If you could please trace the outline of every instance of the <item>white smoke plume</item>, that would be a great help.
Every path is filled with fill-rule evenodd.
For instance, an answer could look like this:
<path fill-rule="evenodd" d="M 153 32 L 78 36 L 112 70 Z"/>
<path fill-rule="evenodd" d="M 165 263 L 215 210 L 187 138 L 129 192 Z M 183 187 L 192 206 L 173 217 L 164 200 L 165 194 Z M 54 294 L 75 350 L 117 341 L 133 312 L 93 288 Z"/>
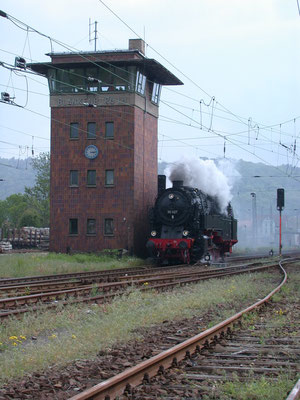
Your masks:
<path fill-rule="evenodd" d="M 223 212 L 232 198 L 231 191 L 231 186 L 228 179 L 222 171 L 218 168 L 213 160 L 204 160 L 193 157 L 182 157 L 181 160 L 168 166 L 164 172 L 169 180 L 168 184 L 169 188 L 174 180 L 182 180 L 184 185 L 198 188 L 203 192 L 211 196 L 216 197 Z"/>
<path fill-rule="evenodd" d="M 236 168 L 237 160 L 233 160 L 223 158 L 215 160 L 217 167 L 226 177 L 230 186 L 232 187 L 241 177 L 241 176 L 237 169 Z"/>

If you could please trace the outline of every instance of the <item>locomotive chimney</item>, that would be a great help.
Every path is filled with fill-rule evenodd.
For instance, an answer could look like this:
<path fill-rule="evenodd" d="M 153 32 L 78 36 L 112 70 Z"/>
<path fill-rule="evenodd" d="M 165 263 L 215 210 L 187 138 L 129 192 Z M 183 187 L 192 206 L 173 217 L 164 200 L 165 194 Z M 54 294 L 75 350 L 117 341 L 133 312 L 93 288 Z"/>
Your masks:
<path fill-rule="evenodd" d="M 173 183 L 173 188 L 179 188 L 183 186 L 183 181 L 181 180 L 175 180 L 171 183 Z"/>
<path fill-rule="evenodd" d="M 158 175 L 158 196 L 160 196 L 162 192 L 166 189 L 166 175 Z"/>

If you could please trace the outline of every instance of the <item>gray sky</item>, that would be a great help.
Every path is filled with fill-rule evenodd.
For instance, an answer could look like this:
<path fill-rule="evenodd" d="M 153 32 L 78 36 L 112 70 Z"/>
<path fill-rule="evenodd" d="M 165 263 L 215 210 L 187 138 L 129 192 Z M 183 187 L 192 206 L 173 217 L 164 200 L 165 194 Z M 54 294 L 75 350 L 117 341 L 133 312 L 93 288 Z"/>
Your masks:
<path fill-rule="evenodd" d="M 160 160 L 174 162 L 183 156 L 224 157 L 224 142 L 226 158 L 242 159 L 257 162 L 261 161 L 275 165 L 289 163 L 293 166 L 297 165 L 300 154 L 300 118 L 300 77 L 299 73 L 300 57 L 300 18 L 295 0 L 161 0 L 104 0 L 109 7 L 149 44 L 146 56 L 156 59 L 169 69 L 184 82 L 184 86 L 163 88 L 160 107 L 158 156 Z M 88 29 L 89 17 L 98 21 L 98 50 L 128 48 L 128 39 L 137 37 L 98 0 L 54 0 L 50 1 L 30 0 L 0 0 L 0 9 L 43 33 L 79 50 L 93 50 L 93 44 L 88 43 Z M 49 149 L 50 130 L 48 89 L 46 80 L 32 75 L 18 76 L 0 67 L 1 92 L 5 91 L 15 96 L 15 102 L 26 108 L 20 108 L 0 103 L 0 156 L 17 158 L 31 155 L 32 146 L 35 154 Z M 13 65 L 16 54 L 24 57 L 29 61 L 49 61 L 45 53 L 51 52 L 50 39 L 20 29 L 8 20 L 0 17 L 0 60 Z M 58 52 L 67 50 L 52 42 L 53 50 Z M 165 57 L 161 58 L 153 49 Z"/>

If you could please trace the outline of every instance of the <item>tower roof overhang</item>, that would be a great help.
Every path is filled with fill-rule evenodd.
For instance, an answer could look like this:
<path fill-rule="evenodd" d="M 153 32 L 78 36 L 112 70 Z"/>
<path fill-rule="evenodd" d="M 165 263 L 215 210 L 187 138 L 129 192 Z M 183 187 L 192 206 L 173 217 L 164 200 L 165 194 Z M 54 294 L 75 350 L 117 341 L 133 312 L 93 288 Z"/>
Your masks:
<path fill-rule="evenodd" d="M 83 52 L 71 53 L 48 53 L 47 55 L 51 57 L 51 62 L 33 63 L 27 65 L 34 71 L 42 75 L 46 76 L 49 69 L 61 69 L 79 67 L 93 67 L 91 66 L 106 67 L 112 65 L 117 67 L 134 66 L 139 67 L 142 72 L 152 81 L 164 85 L 183 85 L 183 82 L 179 79 L 171 72 L 161 64 L 154 59 L 145 58 L 142 53 L 137 50 L 116 50 L 112 51 Z"/>

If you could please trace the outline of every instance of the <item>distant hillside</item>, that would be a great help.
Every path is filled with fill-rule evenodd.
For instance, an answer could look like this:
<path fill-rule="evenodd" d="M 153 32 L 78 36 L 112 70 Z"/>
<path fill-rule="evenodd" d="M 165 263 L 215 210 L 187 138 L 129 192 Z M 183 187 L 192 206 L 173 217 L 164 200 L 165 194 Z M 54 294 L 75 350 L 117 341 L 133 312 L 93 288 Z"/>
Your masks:
<path fill-rule="evenodd" d="M 232 184 L 232 191 L 233 197 L 232 202 L 236 217 L 240 220 L 247 220 L 251 219 L 252 205 L 252 200 L 251 193 L 256 193 L 257 213 L 258 218 L 277 214 L 276 201 L 277 188 L 285 188 L 285 208 L 284 213 L 286 216 L 291 215 L 300 215 L 300 168 L 293 169 L 292 174 L 297 177 L 293 179 L 285 176 L 290 173 L 289 165 L 281 165 L 278 169 L 261 163 L 253 163 L 241 160 L 232 162 L 233 175 L 236 175 L 235 171 L 238 171 L 240 178 L 234 180 Z M 25 186 L 33 187 L 35 183 L 35 173 L 32 168 L 30 158 L 24 160 L 0 158 L 0 179 L 4 179 L 0 183 L 0 199 L 2 200 L 14 193 L 23 193 Z M 167 163 L 163 162 L 158 164 L 158 170 L 161 175 L 167 166 Z"/>
<path fill-rule="evenodd" d="M 9 196 L 16 193 L 24 193 L 25 186 L 30 187 L 34 186 L 35 182 L 35 173 L 32 168 L 31 163 L 31 159 L 29 158 L 25 160 L 20 160 L 13 158 L 10 159 L 0 158 L 0 179 L 4 179 L 0 183 L 0 200 L 4 200 Z"/>

